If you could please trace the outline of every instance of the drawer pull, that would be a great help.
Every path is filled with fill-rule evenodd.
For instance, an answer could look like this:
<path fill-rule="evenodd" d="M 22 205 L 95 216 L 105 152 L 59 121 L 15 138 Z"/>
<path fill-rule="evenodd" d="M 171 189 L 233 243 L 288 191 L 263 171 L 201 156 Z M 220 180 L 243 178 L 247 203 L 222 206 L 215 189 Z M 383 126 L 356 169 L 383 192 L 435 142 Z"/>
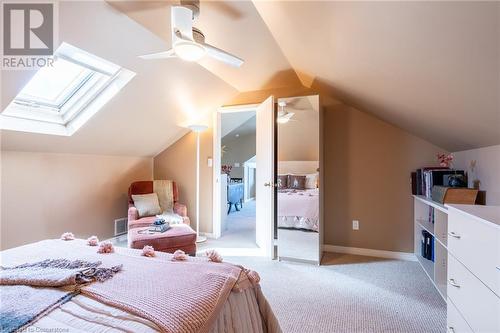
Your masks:
<path fill-rule="evenodd" d="M 453 237 L 459 239 L 462 237 L 454 232 L 449 232 L 448 235 Z"/>
<path fill-rule="evenodd" d="M 452 326 L 448 326 L 448 332 L 451 333 L 455 333 L 455 331 L 453 327 Z"/>
<path fill-rule="evenodd" d="M 453 279 L 449 279 L 449 284 L 454 287 L 459 288 L 460 288 L 460 285 L 456 283 L 457 282 Z"/>

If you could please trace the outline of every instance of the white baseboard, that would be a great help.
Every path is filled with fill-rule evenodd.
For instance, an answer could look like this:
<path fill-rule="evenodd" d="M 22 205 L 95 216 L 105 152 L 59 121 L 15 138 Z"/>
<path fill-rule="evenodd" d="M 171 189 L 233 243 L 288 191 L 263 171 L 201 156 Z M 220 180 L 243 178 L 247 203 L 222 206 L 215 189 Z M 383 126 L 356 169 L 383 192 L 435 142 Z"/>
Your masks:
<path fill-rule="evenodd" d="M 359 255 L 377 257 L 383 258 L 403 260 L 410 261 L 417 261 L 417 259 L 414 254 L 415 253 L 400 252 L 381 250 L 361 248 L 340 246 L 324 244 L 322 249 L 326 252 L 333 252 L 338 253 Z"/>
<path fill-rule="evenodd" d="M 215 237 L 213 233 L 200 232 L 200 235 L 203 236 L 207 237 L 209 239 L 215 239 Z"/>

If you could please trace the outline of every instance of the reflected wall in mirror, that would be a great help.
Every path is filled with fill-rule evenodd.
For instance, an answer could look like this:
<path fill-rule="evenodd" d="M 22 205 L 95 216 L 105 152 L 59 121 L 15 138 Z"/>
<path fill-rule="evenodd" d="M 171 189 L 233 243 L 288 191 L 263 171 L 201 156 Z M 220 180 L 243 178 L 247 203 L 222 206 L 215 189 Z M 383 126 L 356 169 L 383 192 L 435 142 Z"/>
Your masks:
<path fill-rule="evenodd" d="M 283 98 L 278 100 L 277 120 L 277 217 L 276 226 L 278 230 L 278 255 L 280 259 L 289 259 L 304 260 L 319 263 L 320 257 L 320 196 L 319 163 L 320 155 L 319 128 L 319 96 L 310 96 Z"/>

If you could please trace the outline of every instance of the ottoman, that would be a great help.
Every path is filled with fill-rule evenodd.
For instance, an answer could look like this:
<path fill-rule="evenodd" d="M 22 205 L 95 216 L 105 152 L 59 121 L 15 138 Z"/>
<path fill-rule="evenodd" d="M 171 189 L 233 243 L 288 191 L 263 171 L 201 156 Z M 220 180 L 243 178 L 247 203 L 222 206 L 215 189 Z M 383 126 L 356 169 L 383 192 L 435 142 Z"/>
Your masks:
<path fill-rule="evenodd" d="M 157 251 L 172 253 L 179 249 L 192 256 L 196 255 L 196 232 L 189 226 L 185 224 L 175 224 L 177 225 L 172 225 L 170 229 L 163 233 L 147 233 L 148 227 L 139 227 L 128 230 L 128 248 L 141 249 L 146 245 L 150 245 Z"/>

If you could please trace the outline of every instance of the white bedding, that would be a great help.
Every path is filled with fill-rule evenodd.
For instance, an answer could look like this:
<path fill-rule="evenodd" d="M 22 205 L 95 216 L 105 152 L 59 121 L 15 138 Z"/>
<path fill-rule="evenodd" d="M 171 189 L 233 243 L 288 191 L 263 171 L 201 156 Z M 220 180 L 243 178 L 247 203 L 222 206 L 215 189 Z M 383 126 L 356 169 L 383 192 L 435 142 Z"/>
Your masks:
<path fill-rule="evenodd" d="M 319 229 L 319 189 L 310 189 L 308 190 L 287 190 L 278 192 L 278 227 L 285 228 L 291 228 L 312 230 L 317 232 Z"/>
<path fill-rule="evenodd" d="M 46 315 L 29 327 L 26 331 L 41 332 L 50 332 L 56 329 L 60 332 L 84 332 L 88 333 L 107 332 L 123 332 L 140 333 L 159 332 L 158 328 L 154 323 L 111 306 L 106 305 L 83 295 L 79 295 Z M 265 311 L 269 308 L 265 299 L 256 294 L 253 289 L 248 289 L 240 293 L 232 292 L 224 305 L 218 318 L 210 333 L 240 332 L 244 333 L 249 332 L 264 333 L 261 311 Z M 262 302 L 266 302 L 263 306 L 259 307 Z"/>

